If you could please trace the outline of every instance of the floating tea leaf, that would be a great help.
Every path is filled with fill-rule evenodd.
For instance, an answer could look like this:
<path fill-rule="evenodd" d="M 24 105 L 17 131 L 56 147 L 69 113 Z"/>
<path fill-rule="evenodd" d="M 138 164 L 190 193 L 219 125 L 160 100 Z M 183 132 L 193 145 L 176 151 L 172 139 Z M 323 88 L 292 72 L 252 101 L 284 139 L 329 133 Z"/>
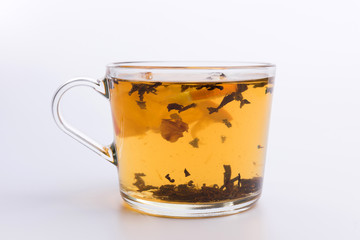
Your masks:
<path fill-rule="evenodd" d="M 267 87 L 265 90 L 265 94 L 269 93 L 272 94 L 273 90 L 273 88 L 271 87 Z"/>
<path fill-rule="evenodd" d="M 157 90 L 155 89 L 159 86 L 163 84 L 161 82 L 157 82 L 153 84 L 138 84 L 132 83 L 132 87 L 130 91 L 129 92 L 130 97 L 134 92 L 138 92 L 140 102 L 144 100 L 144 96 L 145 92 L 147 94 L 151 93 L 156 95 Z"/>
<path fill-rule="evenodd" d="M 250 104 L 250 103 L 247 99 L 243 99 L 242 101 L 241 99 L 240 108 L 241 108 L 246 104 Z"/>
<path fill-rule="evenodd" d="M 184 107 L 180 110 L 179 109 L 179 113 L 194 107 L 196 107 L 196 105 L 197 104 L 194 103 L 190 104 Z"/>
<path fill-rule="evenodd" d="M 266 86 L 268 83 L 269 82 L 259 82 L 261 83 L 257 83 L 253 85 L 253 88 L 258 88 Z"/>
<path fill-rule="evenodd" d="M 168 111 L 174 110 L 178 110 L 179 113 L 184 111 L 190 108 L 196 107 L 196 104 L 194 103 L 188 105 L 184 107 L 185 106 L 175 103 L 169 103 L 167 107 Z"/>
<path fill-rule="evenodd" d="M 231 94 L 225 96 L 219 106 L 215 108 L 211 107 L 208 107 L 209 113 L 210 114 L 215 113 L 213 112 L 218 112 L 218 110 L 227 104 L 235 99 L 235 93 L 231 93 Z"/>
<path fill-rule="evenodd" d="M 174 120 L 182 120 L 180 116 L 178 114 L 174 113 L 170 115 L 170 118 Z"/>
<path fill-rule="evenodd" d="M 171 178 L 169 174 L 168 174 L 164 177 L 172 183 L 176 182 L 175 181 L 175 180 Z"/>
<path fill-rule="evenodd" d="M 222 121 L 228 128 L 232 127 L 232 125 L 227 119 L 223 119 Z"/>
<path fill-rule="evenodd" d="M 146 102 L 142 101 L 136 101 L 138 105 L 141 109 L 146 109 Z"/>
<path fill-rule="evenodd" d="M 207 90 L 211 91 L 212 90 L 216 89 L 223 90 L 224 87 L 220 85 L 217 85 L 222 83 L 212 83 L 210 84 L 202 84 L 186 85 L 182 85 L 181 88 L 181 92 L 183 92 L 190 88 L 195 88 L 196 90 L 200 90 L 204 88 Z"/>
<path fill-rule="evenodd" d="M 185 177 L 191 176 L 190 175 L 190 174 L 185 167 L 184 171 Z"/>
<path fill-rule="evenodd" d="M 181 137 L 183 137 L 183 132 L 188 131 L 188 124 L 182 121 L 182 120 L 177 114 L 173 114 L 171 115 L 172 119 L 162 119 L 160 127 L 161 136 L 166 140 L 170 142 L 175 142 Z"/>
<path fill-rule="evenodd" d="M 213 107 L 208 107 L 209 113 L 210 114 L 214 113 L 216 112 L 227 104 L 235 100 L 238 101 L 243 101 L 243 98 L 242 93 L 248 89 L 247 85 L 245 84 L 237 84 L 237 88 L 236 91 L 230 94 L 227 94 L 223 99 L 219 106 L 215 108 Z M 245 100 L 249 103 L 251 103 L 247 101 L 248 100 Z M 242 104 L 246 104 L 246 101 L 245 103 Z"/>
<path fill-rule="evenodd" d="M 198 145 L 199 140 L 200 139 L 196 138 L 189 142 L 190 146 L 191 145 L 195 148 L 196 148 L 200 147 Z"/>
<path fill-rule="evenodd" d="M 184 106 L 176 103 L 169 103 L 167 107 L 168 111 L 175 110 L 181 110 L 183 107 Z"/>
<path fill-rule="evenodd" d="M 248 88 L 246 84 L 237 84 L 237 92 L 240 93 L 241 93 L 247 90 Z"/>

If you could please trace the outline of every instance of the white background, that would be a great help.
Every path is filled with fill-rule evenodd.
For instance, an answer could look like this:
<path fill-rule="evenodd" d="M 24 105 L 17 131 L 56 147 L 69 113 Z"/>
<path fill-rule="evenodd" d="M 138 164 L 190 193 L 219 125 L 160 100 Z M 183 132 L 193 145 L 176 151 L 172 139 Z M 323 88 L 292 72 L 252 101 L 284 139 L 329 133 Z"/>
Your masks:
<path fill-rule="evenodd" d="M 1 0 L 0 5 L 0 139 L 1 154 L 0 177 L 0 239 L 254 239 L 360 239 L 360 196 L 359 192 L 360 148 L 360 76 L 360 0 L 331 1 L 307 0 L 297 1 L 277 0 L 273 1 L 259 0 L 246 1 L 146 0 L 119 1 Z M 133 212 L 124 207 L 119 195 L 116 168 L 65 135 L 53 123 L 50 108 L 51 97 L 59 85 L 71 78 L 81 76 L 100 78 L 105 74 L 105 65 L 110 62 L 133 60 L 236 60 L 272 62 L 278 64 L 263 195 L 254 209 L 241 214 L 218 218 L 183 220 L 152 217 Z M 109 106 L 105 98 L 86 88 L 73 90 L 64 97 L 64 113 L 69 122 L 103 143 L 111 143 L 112 129 Z"/>

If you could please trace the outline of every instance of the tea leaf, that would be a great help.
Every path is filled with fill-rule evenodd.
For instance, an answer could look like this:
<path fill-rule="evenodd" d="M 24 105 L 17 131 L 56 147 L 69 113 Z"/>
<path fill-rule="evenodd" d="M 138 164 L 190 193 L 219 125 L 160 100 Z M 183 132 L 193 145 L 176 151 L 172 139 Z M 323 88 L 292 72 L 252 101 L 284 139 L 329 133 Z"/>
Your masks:
<path fill-rule="evenodd" d="M 220 83 L 216 83 L 214 84 L 206 84 L 198 85 L 196 88 L 196 90 L 201 90 L 199 89 L 205 88 L 210 91 L 216 89 L 223 90 L 224 87 L 222 86 L 216 85 L 218 84 L 222 84 Z"/>
<path fill-rule="evenodd" d="M 181 92 L 183 92 L 187 90 L 189 87 L 190 89 L 190 85 L 181 85 Z"/>
<path fill-rule="evenodd" d="M 171 119 L 162 119 L 160 127 L 161 136 L 166 140 L 170 142 L 175 142 L 181 137 L 183 137 L 183 132 L 188 131 L 188 124 L 182 121 L 180 117 L 177 115 L 178 116 L 171 115 L 174 117 Z"/>
<path fill-rule="evenodd" d="M 223 90 L 224 87 L 218 84 L 223 84 L 221 83 L 211 83 L 209 84 L 202 84 L 186 85 L 181 85 L 181 92 L 183 92 L 190 88 L 195 88 L 196 90 L 200 90 L 204 88 L 205 88 L 210 91 L 216 89 Z"/>
<path fill-rule="evenodd" d="M 138 105 L 140 108 L 141 109 L 146 109 L 146 102 L 142 101 L 136 101 Z"/>
<path fill-rule="evenodd" d="M 168 111 L 174 110 L 178 110 L 179 113 L 184 111 L 190 108 L 196 107 L 196 104 L 194 103 L 191 104 L 184 107 L 185 106 L 175 103 L 169 103 L 167 107 Z"/>
<path fill-rule="evenodd" d="M 141 178 L 147 176 L 143 173 L 135 173 L 135 178 L 136 182 L 132 184 L 135 185 L 137 187 L 139 192 L 146 191 L 153 189 L 157 189 L 159 188 L 151 185 L 146 185 L 144 180 Z"/>
<path fill-rule="evenodd" d="M 211 114 L 215 112 L 218 112 L 218 108 L 210 107 L 206 108 L 208 109 L 210 115 Z"/>
<path fill-rule="evenodd" d="M 265 86 L 269 83 L 267 82 L 259 82 L 261 83 L 257 83 L 253 85 L 253 88 L 260 88 Z"/>
<path fill-rule="evenodd" d="M 171 178 L 169 174 L 168 174 L 164 177 L 168 180 L 170 181 L 168 182 L 174 183 L 175 181 L 175 180 Z"/>
<path fill-rule="evenodd" d="M 187 177 L 191 175 L 187 170 L 185 167 L 184 171 L 185 177 Z"/>
<path fill-rule="evenodd" d="M 220 187 L 220 191 L 221 190 L 225 188 L 225 192 L 231 192 L 234 188 L 234 182 L 237 181 L 238 181 L 238 187 L 240 187 L 240 183 L 241 179 L 240 177 L 240 173 L 239 172 L 238 176 L 232 179 L 231 178 L 231 166 L 229 165 L 223 165 L 225 171 L 224 174 L 224 185 Z"/>
<path fill-rule="evenodd" d="M 180 110 L 179 109 L 179 113 L 189 109 L 192 108 L 196 107 L 196 105 L 197 104 L 193 103 L 191 104 L 190 104 L 184 107 Z"/>
<path fill-rule="evenodd" d="M 188 143 L 191 145 L 195 148 L 199 148 L 198 143 L 199 143 L 199 139 L 197 138 L 194 139 Z"/>
<path fill-rule="evenodd" d="M 213 186 L 207 186 L 204 182 L 200 188 L 196 187 L 197 185 L 192 180 L 185 184 L 173 185 L 175 184 L 168 184 L 160 186 L 157 190 L 153 192 L 153 196 L 159 199 L 171 202 L 171 201 L 180 202 L 187 202 L 191 203 L 200 202 L 213 202 L 226 200 L 231 199 L 237 199 L 246 197 L 250 194 L 258 192 L 261 188 L 262 182 L 262 177 L 255 177 L 251 179 L 242 179 L 239 172 L 235 178 L 231 178 L 231 169 L 230 165 L 224 165 L 225 172 L 224 173 L 224 185 L 220 187 L 216 184 L 211 185 Z M 173 180 L 168 173 L 165 177 L 172 183 L 176 180 Z M 237 184 L 235 185 L 235 181 Z"/>
<path fill-rule="evenodd" d="M 227 104 L 235 99 L 235 93 L 231 93 L 231 94 L 225 96 L 219 106 L 215 108 L 211 107 L 208 107 L 209 113 L 210 114 L 215 113 L 213 112 L 218 112 L 218 110 Z"/>
<path fill-rule="evenodd" d="M 235 100 L 238 101 L 242 101 L 243 99 L 242 93 L 248 89 L 247 85 L 245 84 L 237 84 L 237 90 L 234 92 L 225 96 L 219 106 L 215 108 L 213 107 L 208 107 L 209 113 L 210 114 L 215 113 L 213 112 L 218 112 L 219 109 L 223 107 L 227 104 Z"/>
<path fill-rule="evenodd" d="M 182 105 L 175 103 L 169 103 L 167 107 L 168 111 L 175 110 L 181 111 L 179 110 L 183 109 L 183 105 Z"/>
<path fill-rule="evenodd" d="M 145 92 L 147 94 L 151 93 L 156 95 L 157 90 L 155 89 L 159 86 L 163 84 L 161 82 L 157 82 L 153 84 L 138 84 L 132 83 L 132 87 L 128 94 L 129 94 L 130 97 L 134 92 L 138 92 L 140 102 L 141 101 L 143 101 Z"/>
<path fill-rule="evenodd" d="M 241 93 L 247 90 L 248 88 L 246 84 L 237 84 L 237 92 Z"/>
<path fill-rule="evenodd" d="M 241 108 L 246 104 L 250 104 L 250 103 L 247 99 L 243 99 L 242 101 L 241 99 L 240 108 Z"/>
<path fill-rule="evenodd" d="M 170 118 L 174 120 L 182 120 L 180 116 L 178 114 L 174 113 L 170 115 Z"/>
<path fill-rule="evenodd" d="M 232 124 L 227 120 L 229 119 L 223 119 L 222 121 L 228 128 L 232 127 Z"/>
<path fill-rule="evenodd" d="M 267 87 L 265 90 L 265 94 L 270 93 L 271 95 L 273 91 L 273 87 Z"/>

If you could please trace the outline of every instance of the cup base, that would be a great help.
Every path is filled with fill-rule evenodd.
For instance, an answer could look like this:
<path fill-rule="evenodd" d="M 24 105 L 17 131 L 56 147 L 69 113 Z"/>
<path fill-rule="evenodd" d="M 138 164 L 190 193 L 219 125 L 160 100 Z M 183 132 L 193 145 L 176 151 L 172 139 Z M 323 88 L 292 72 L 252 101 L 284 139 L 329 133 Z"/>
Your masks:
<path fill-rule="evenodd" d="M 146 214 L 163 217 L 180 218 L 196 218 L 211 217 L 224 216 L 239 213 L 247 210 L 253 206 L 260 197 L 260 193 L 244 198 L 228 201 L 212 203 L 198 203 L 194 204 L 174 203 L 166 203 L 156 202 L 140 199 L 135 198 L 128 195 L 124 192 L 120 192 L 125 202 L 131 206 L 134 209 Z"/>

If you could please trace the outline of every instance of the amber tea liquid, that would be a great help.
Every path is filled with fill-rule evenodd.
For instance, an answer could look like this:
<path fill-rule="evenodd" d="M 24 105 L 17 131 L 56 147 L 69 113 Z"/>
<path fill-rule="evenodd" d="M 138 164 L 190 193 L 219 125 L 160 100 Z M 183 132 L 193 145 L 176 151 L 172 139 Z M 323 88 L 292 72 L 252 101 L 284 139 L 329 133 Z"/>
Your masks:
<path fill-rule="evenodd" d="M 261 190 L 267 139 L 267 132 L 273 87 L 272 78 L 265 78 L 234 82 L 173 83 L 161 82 L 131 82 L 118 79 L 109 80 L 111 95 L 111 104 L 116 135 L 115 141 L 116 145 L 121 189 L 123 195 L 139 199 L 171 203 L 211 203 L 235 199 L 240 199 L 258 195 Z"/>

